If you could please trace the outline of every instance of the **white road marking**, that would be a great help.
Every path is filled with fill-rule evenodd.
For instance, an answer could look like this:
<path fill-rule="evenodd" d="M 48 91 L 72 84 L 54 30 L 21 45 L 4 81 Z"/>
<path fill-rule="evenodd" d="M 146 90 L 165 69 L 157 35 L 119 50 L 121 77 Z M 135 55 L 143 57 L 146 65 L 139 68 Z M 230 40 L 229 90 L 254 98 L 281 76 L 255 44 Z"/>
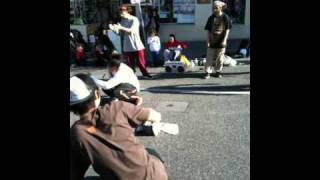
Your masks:
<path fill-rule="evenodd" d="M 191 94 L 201 94 L 218 95 L 250 95 L 250 91 L 202 91 L 186 90 L 182 90 L 164 89 L 141 89 L 141 91 L 151 92 L 170 93 L 174 93 Z"/>

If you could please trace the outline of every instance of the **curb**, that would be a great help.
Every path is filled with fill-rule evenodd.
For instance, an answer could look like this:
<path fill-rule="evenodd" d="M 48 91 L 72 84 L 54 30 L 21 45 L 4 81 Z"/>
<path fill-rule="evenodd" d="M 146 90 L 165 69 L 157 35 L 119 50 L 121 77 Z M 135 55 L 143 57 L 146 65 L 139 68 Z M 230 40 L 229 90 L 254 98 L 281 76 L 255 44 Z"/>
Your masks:
<path fill-rule="evenodd" d="M 238 58 L 240 59 L 235 59 L 237 62 L 237 64 L 242 63 L 246 64 L 250 64 L 250 58 Z"/>

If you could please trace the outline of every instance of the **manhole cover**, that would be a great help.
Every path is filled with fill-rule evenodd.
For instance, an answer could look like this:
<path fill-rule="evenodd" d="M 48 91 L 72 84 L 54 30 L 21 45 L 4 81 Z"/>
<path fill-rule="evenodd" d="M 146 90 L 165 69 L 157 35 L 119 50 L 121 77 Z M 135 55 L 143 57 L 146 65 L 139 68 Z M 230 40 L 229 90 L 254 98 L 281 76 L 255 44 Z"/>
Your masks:
<path fill-rule="evenodd" d="M 186 109 L 189 103 L 187 102 L 160 102 L 156 108 L 159 111 L 169 111 L 180 112 L 184 112 Z"/>

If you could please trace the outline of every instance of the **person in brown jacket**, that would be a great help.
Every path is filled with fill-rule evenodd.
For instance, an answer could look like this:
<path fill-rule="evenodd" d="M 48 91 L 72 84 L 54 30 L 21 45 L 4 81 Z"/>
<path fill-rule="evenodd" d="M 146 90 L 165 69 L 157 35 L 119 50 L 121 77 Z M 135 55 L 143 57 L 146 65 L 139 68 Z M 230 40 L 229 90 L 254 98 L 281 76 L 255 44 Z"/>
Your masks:
<path fill-rule="evenodd" d="M 70 172 L 70 180 L 84 180 L 85 173 L 90 165 L 100 176 L 104 180 L 167 180 L 168 176 L 165 168 L 160 158 L 147 152 L 143 145 L 137 139 L 134 134 L 134 128 L 148 121 L 153 122 L 159 122 L 161 119 L 161 114 L 150 108 L 144 108 L 139 105 L 136 105 L 122 101 L 112 101 L 102 106 L 99 106 L 101 99 L 99 88 L 88 74 L 78 74 L 70 77 L 70 111 L 80 116 L 80 120 L 76 121 L 72 126 L 70 132 L 70 153 L 71 157 Z M 137 104 L 141 104 L 140 100 Z"/>

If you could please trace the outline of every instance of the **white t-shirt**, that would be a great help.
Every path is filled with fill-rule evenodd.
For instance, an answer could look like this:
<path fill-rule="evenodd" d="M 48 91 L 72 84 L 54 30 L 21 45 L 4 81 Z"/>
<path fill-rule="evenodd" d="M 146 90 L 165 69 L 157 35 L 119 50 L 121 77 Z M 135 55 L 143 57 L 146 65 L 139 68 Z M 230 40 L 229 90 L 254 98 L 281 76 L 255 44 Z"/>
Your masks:
<path fill-rule="evenodd" d="M 100 80 L 91 75 L 91 77 L 100 88 L 105 89 L 109 89 L 113 88 L 118 85 L 122 83 L 128 83 L 136 87 L 138 93 L 140 90 L 140 85 L 137 77 L 131 68 L 126 65 L 127 64 L 121 63 L 118 70 L 114 76 L 112 77 L 107 81 Z"/>
<path fill-rule="evenodd" d="M 149 45 L 150 50 L 153 51 L 158 51 L 156 52 L 160 51 L 161 47 L 161 45 L 160 38 L 158 36 L 154 36 L 152 37 L 148 37 L 147 42 Z"/>

